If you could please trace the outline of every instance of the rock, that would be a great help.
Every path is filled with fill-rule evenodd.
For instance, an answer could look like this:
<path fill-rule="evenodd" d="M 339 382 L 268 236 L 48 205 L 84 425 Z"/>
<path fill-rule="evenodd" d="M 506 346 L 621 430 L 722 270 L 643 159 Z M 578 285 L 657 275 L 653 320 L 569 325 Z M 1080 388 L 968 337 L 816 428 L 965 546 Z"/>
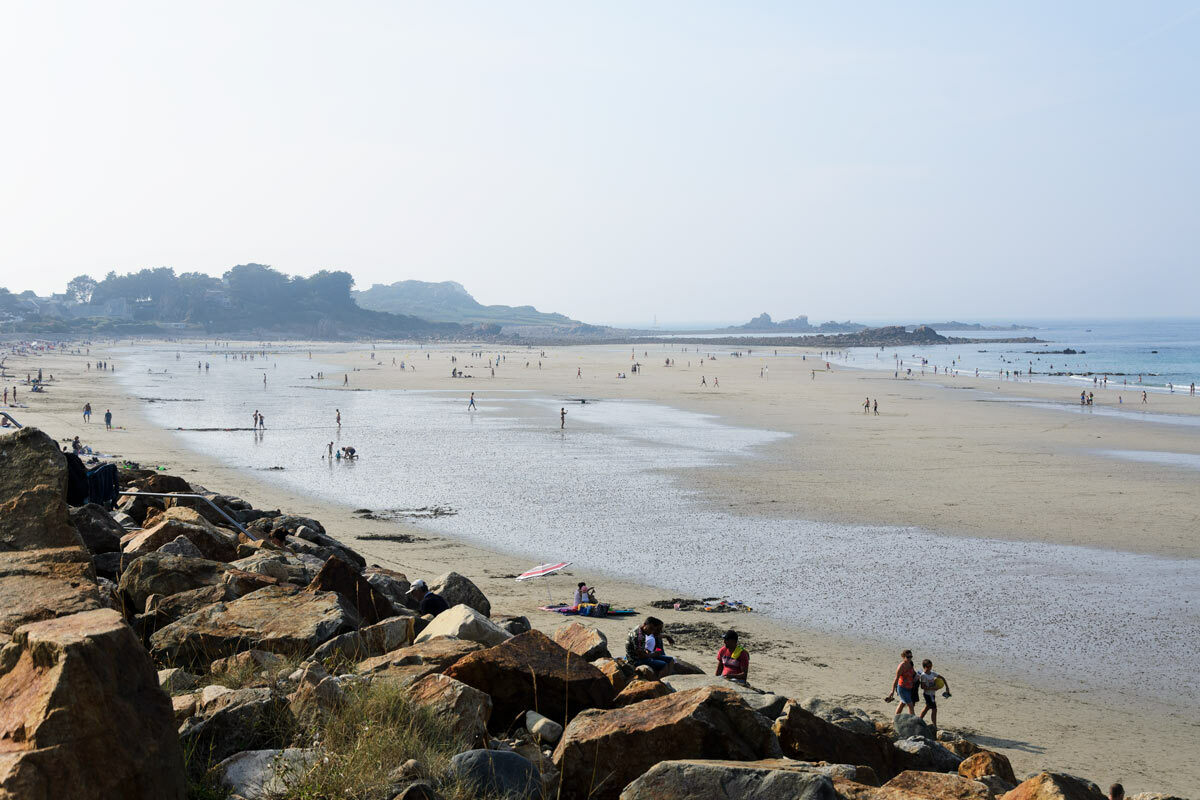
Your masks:
<path fill-rule="evenodd" d="M 425 707 L 463 736 L 464 744 L 472 748 L 484 746 L 487 739 L 487 727 L 492 711 L 492 700 L 488 695 L 462 682 L 441 674 L 431 674 L 414 683 L 409 692 L 410 698 L 417 704 Z"/>
<path fill-rule="evenodd" d="M 99 577 L 103 577 L 118 582 L 125 566 L 134 560 L 120 551 L 114 552 L 94 554 L 92 561 L 95 573 Z"/>
<path fill-rule="evenodd" d="M 276 653 L 255 649 L 251 649 L 220 659 L 214 660 L 209 666 L 209 673 L 216 676 L 229 675 L 245 675 L 264 672 L 271 673 L 276 673 L 285 666 L 286 662 L 284 658 Z"/>
<path fill-rule="evenodd" d="M 443 672 L 492 696 L 494 707 L 490 729 L 494 732 L 503 730 L 526 711 L 532 709 L 557 722 L 565 724 L 569 716 L 588 708 L 609 706 L 613 697 L 611 686 L 602 673 L 590 664 L 574 657 L 539 631 L 533 630 L 487 649 L 468 654 Z M 434 625 L 449 612 L 444 612 L 430 627 Z"/>
<path fill-rule="evenodd" d="M 549 745 L 555 744 L 561 737 L 564 727 L 534 711 L 527 711 L 525 717 L 525 726 L 536 741 Z"/>
<path fill-rule="evenodd" d="M 344 702 L 344 692 L 337 678 L 329 676 L 321 667 L 310 667 L 303 669 L 296 690 L 288 697 L 290 710 L 297 721 L 312 730 L 318 726 Z"/>
<path fill-rule="evenodd" d="M 1015 788 L 1016 784 L 1007 781 L 995 775 L 984 775 L 974 779 L 974 780 L 987 786 L 993 797 L 998 798 Z"/>
<path fill-rule="evenodd" d="M 459 604 L 440 614 L 428 624 L 416 638 L 419 643 L 440 636 L 450 636 L 471 641 L 475 641 L 488 646 L 496 645 L 507 640 L 511 637 L 478 611 L 464 604 Z"/>
<path fill-rule="evenodd" d="M 634 675 L 632 668 L 627 667 L 613 659 L 600 659 L 593 662 L 593 665 L 603 673 L 613 687 L 614 693 L 620 693 L 630 683 Z"/>
<path fill-rule="evenodd" d="M 260 551 L 253 555 L 230 562 L 229 566 L 246 572 L 268 576 L 282 583 L 296 583 L 303 586 L 307 586 L 315 575 L 315 572 L 311 574 L 298 559 L 293 559 L 296 563 L 295 567 L 289 568 L 288 557 L 283 553 L 267 551 Z"/>
<path fill-rule="evenodd" d="M 88 551 L 94 555 L 120 551 L 120 540 L 125 531 L 108 513 L 102 506 L 93 503 L 69 509 L 70 518 Z"/>
<path fill-rule="evenodd" d="M 916 736 L 894 742 L 896 748 L 910 755 L 909 769 L 939 772 L 956 772 L 962 759 L 936 741 Z"/>
<path fill-rule="evenodd" d="M 966 758 L 984 750 L 974 743 L 963 738 L 958 738 L 947 741 L 941 737 L 941 732 L 939 732 L 939 740 L 946 747 L 960 757 Z"/>
<path fill-rule="evenodd" d="M 0 653 L 0 797 L 98 800 L 116 797 L 144 800 L 185 797 L 183 759 L 170 700 L 160 688 L 154 668 L 133 632 L 114 610 L 98 609 L 21 626 Z"/>
<path fill-rule="evenodd" d="M 465 577 L 455 572 L 451 571 L 437 578 L 430 586 L 430 590 L 442 596 L 451 607 L 461 604 L 469 606 L 487 618 L 491 613 L 490 603 L 483 593 L 475 584 Z"/>
<path fill-rule="evenodd" d="M 999 800 L 1106 800 L 1105 796 L 1094 783 L 1065 773 L 1042 772 L 1024 781 Z"/>
<path fill-rule="evenodd" d="M 992 800 L 991 792 L 984 784 L 958 775 L 938 772 L 905 771 L 885 783 L 882 788 L 885 793 L 889 790 L 904 793 L 897 796 L 895 800 L 965 800 Z M 881 793 L 879 798 L 891 798 L 890 794 Z"/>
<path fill-rule="evenodd" d="M 914 768 L 916 761 L 908 754 L 896 748 L 887 737 L 880 734 L 859 734 L 828 722 L 807 711 L 796 702 L 789 702 L 773 725 L 784 754 L 791 758 L 804 761 L 826 761 L 832 763 L 843 763 L 870 767 L 883 780 L 889 779 L 905 769 Z"/>
<path fill-rule="evenodd" d="M 197 707 L 198 694 L 188 694 L 172 696 L 171 699 L 174 719 L 177 724 L 181 724 L 194 715 Z"/>
<path fill-rule="evenodd" d="M 151 638 L 151 652 L 161 660 L 182 665 L 201 664 L 248 649 L 259 649 L 277 653 L 309 653 L 323 642 L 356 627 L 357 619 L 354 610 L 345 606 L 339 595 L 333 592 L 309 592 L 281 586 L 264 588 L 236 600 L 214 604 L 186 616 L 156 631 Z"/>
<path fill-rule="evenodd" d="M 179 668 L 169 668 L 158 671 L 157 676 L 160 687 L 167 693 L 172 694 L 189 690 L 197 686 L 200 678 Z"/>
<path fill-rule="evenodd" d="M 154 470 L 146 470 L 142 474 L 125 476 L 121 484 L 129 490 L 157 493 L 194 493 L 190 484 L 183 478 Z"/>
<path fill-rule="evenodd" d="M 1128 796 L 1128 800 L 1185 800 L 1175 795 L 1153 792 L 1143 792 Z"/>
<path fill-rule="evenodd" d="M 630 682 L 621 692 L 617 694 L 613 702 L 614 707 L 621 707 L 670 694 L 674 691 L 671 686 L 658 680 L 646 680 L 639 677 Z"/>
<path fill-rule="evenodd" d="M 222 583 L 227 587 L 232 598 L 241 597 L 268 586 L 276 586 L 285 585 L 275 578 L 257 573 L 248 572 L 234 568 L 228 566 L 222 576 Z"/>
<path fill-rule="evenodd" d="M 282 748 L 290 737 L 293 721 L 284 698 L 265 688 L 249 688 L 218 693 L 206 703 L 203 692 L 197 708 L 198 713 L 203 715 L 190 718 L 179 729 L 179 739 L 185 750 L 195 754 L 188 764 L 188 770 L 194 776 L 201 775 L 219 762 L 237 753 L 248 750 Z"/>
<path fill-rule="evenodd" d="M 728 688 L 737 693 L 753 709 L 772 721 L 781 714 L 788 699 L 783 696 L 767 692 L 747 685 L 736 683 L 715 675 L 680 675 L 672 674 L 661 680 L 673 690 L 678 691 L 705 686 L 720 686 Z"/>
<path fill-rule="evenodd" d="M 621 789 L 660 761 L 683 759 L 726 759 L 742 761 L 780 757 L 779 743 L 766 720 L 748 707 L 736 693 L 720 687 L 706 687 L 676 693 L 613 710 L 590 710 L 580 713 L 567 727 L 552 757 L 561 774 L 561 789 L 566 796 L 610 800 L 617 797 Z"/>
<path fill-rule="evenodd" d="M 204 558 L 204 554 L 187 538 L 182 535 L 160 547 L 155 552 L 171 555 L 175 555 L 199 559 Z"/>
<path fill-rule="evenodd" d="M 675 658 L 672 670 L 672 674 L 677 675 L 704 675 L 708 673 L 705 670 L 685 660 L 679 658 Z"/>
<path fill-rule="evenodd" d="M 348 661 L 357 661 L 369 656 L 359 631 L 349 631 L 327 641 L 314 650 L 309 656 L 309 660 L 323 663 L 333 659 L 338 659 Z"/>
<path fill-rule="evenodd" d="M 814 697 L 806 699 L 800 703 L 804 709 L 834 724 L 856 733 L 870 735 L 875 733 L 876 729 L 872 718 L 865 712 L 860 709 L 847 709 L 832 703 Z"/>
<path fill-rule="evenodd" d="M 553 637 L 555 642 L 570 652 L 586 661 L 592 661 L 602 658 L 611 658 L 607 645 L 607 637 L 595 627 L 575 621 L 571 621 L 557 628 Z"/>
<path fill-rule="evenodd" d="M 135 618 L 135 627 L 142 633 L 143 639 L 148 639 L 156 630 L 215 603 L 235 599 L 226 586 L 220 584 L 177 593 L 166 597 L 151 594 L 147 599 L 149 611 Z M 151 609 L 149 604 L 155 598 L 160 598 Z"/>
<path fill-rule="evenodd" d="M 438 637 L 395 650 L 380 656 L 366 659 L 357 665 L 355 672 L 398 679 L 405 683 L 412 683 L 430 674 L 441 672 L 467 655 L 483 648 L 479 643 L 447 637 Z"/>
<path fill-rule="evenodd" d="M 133 519 L 138 526 L 143 525 L 146 519 L 153 514 L 162 512 L 165 508 L 163 501 L 159 498 L 138 494 L 122 496 L 117 505 L 118 509 L 124 514 Z M 131 487 L 129 491 L 139 491 Z"/>
<path fill-rule="evenodd" d="M 527 632 L 532 629 L 531 623 L 526 616 L 507 615 L 492 615 L 491 618 L 494 623 L 498 625 L 501 629 L 514 636 Z"/>
<path fill-rule="evenodd" d="M 228 562 L 236 559 L 236 537 L 218 529 L 189 510 L 173 508 L 167 511 L 157 523 L 134 534 L 123 546 L 123 551 L 130 554 L 144 554 L 156 551 L 163 545 L 181 536 L 189 540 L 207 558 L 215 561 Z M 188 512 L 196 519 L 188 520 L 177 518 L 181 512 Z"/>
<path fill-rule="evenodd" d="M 893 739 L 898 740 L 913 737 L 920 737 L 936 741 L 936 733 L 934 729 L 917 716 L 911 714 L 903 713 L 894 716 L 892 725 L 894 733 Z"/>
<path fill-rule="evenodd" d="M 426 781 L 414 781 L 406 786 L 397 794 L 391 800 L 442 800 L 442 796 Z"/>
<path fill-rule="evenodd" d="M 1018 783 L 1012 768 L 1010 760 L 1005 755 L 989 750 L 980 750 L 960 763 L 957 770 L 958 774 L 966 778 L 977 779 L 986 775 L 994 775 L 1014 786 Z"/>
<path fill-rule="evenodd" d="M 305 591 L 313 592 L 332 591 L 343 595 L 358 612 L 359 616 L 364 624 L 370 625 L 392 616 L 396 613 L 390 600 L 377 590 L 364 578 L 359 574 L 358 570 L 337 556 L 331 556 L 325 563 Z"/>
<path fill-rule="evenodd" d="M 221 783 L 237 795 L 247 800 L 268 800 L 284 793 L 292 786 L 302 781 L 309 769 L 320 757 L 319 750 L 313 749 L 288 748 L 246 751 L 238 753 L 219 763 L 215 769 Z"/>
<path fill-rule="evenodd" d="M 531 799 L 541 796 L 541 782 L 539 773 L 530 761 L 515 753 L 482 749 L 474 749 L 455 755 L 450 761 L 450 775 L 469 781 L 482 793 L 501 795 L 511 798 Z"/>
<path fill-rule="evenodd" d="M 0 437 L 0 458 L 4 468 L 0 470 L 0 501 L 6 501 L 19 495 L 30 488 L 43 485 L 65 501 L 67 485 L 67 470 L 65 457 L 51 437 L 34 427 L 27 427 Z"/>
<path fill-rule="evenodd" d="M 802 768 L 794 762 L 773 759 L 745 762 L 710 760 L 673 760 L 660 762 L 627 786 L 620 794 L 620 800 L 724 800 L 729 797 L 744 800 L 837 800 L 832 780 L 826 775 Z"/>
<path fill-rule="evenodd" d="M 5 553 L 0 561 L 0 636 L 7 636 L 26 624 L 57 617 L 101 609 L 103 605 L 88 553 L 80 543 L 73 546 L 49 548 Z M 5 515 L 10 507 L 0 506 L 0 529 L 9 521 Z M 26 499 L 34 499 L 35 493 L 26 492 Z"/>
<path fill-rule="evenodd" d="M 403 573 L 377 566 L 373 566 L 363 571 L 363 576 L 375 589 L 386 597 L 398 608 L 406 607 L 408 598 L 407 593 L 411 584 Z"/>
<path fill-rule="evenodd" d="M 375 624 L 363 627 L 360 632 L 366 651 L 366 657 L 381 655 L 412 644 L 414 640 L 414 616 L 405 614 L 389 618 Z"/>
<path fill-rule="evenodd" d="M 161 553 L 149 553 L 136 558 L 122 572 L 118 588 L 127 609 L 144 609 L 148 597 L 154 594 L 169 596 L 182 592 L 220 584 L 224 573 L 224 567 L 215 561 Z"/>

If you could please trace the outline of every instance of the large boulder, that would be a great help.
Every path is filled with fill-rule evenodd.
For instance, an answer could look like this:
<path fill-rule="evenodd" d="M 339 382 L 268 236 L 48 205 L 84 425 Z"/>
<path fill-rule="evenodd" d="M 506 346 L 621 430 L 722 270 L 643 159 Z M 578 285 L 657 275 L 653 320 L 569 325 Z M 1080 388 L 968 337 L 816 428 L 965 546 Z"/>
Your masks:
<path fill-rule="evenodd" d="M 144 611 L 147 597 L 154 595 L 172 596 L 178 593 L 221 584 L 225 569 L 223 565 L 213 560 L 192 558 L 156 552 L 140 556 L 127 565 L 121 575 L 118 590 L 128 610 L 134 613 Z"/>
<path fill-rule="evenodd" d="M 647 680 L 640 678 L 635 678 L 618 693 L 614 699 L 613 706 L 621 707 L 670 694 L 674 691 L 669 684 L 656 680 Z"/>
<path fill-rule="evenodd" d="M 886 782 L 883 787 L 880 799 L 897 800 L 992 800 L 992 795 L 986 784 L 954 774 L 919 771 L 905 771 Z"/>
<path fill-rule="evenodd" d="M 962 759 L 937 741 L 916 736 L 900 740 L 894 743 L 895 748 L 908 754 L 909 769 L 924 771 L 947 772 L 956 772 Z"/>
<path fill-rule="evenodd" d="M 910 738 L 915 736 L 935 740 L 936 732 L 929 724 L 917 716 L 911 714 L 904 713 L 893 716 L 893 738 L 897 740 Z"/>
<path fill-rule="evenodd" d="M 910 755 L 894 747 L 889 738 L 880 734 L 860 734 L 831 723 L 811 713 L 795 702 L 790 702 L 785 705 L 782 715 L 774 722 L 774 729 L 784 754 L 796 760 L 851 764 L 870 767 L 881 778 L 886 780 L 907 769 L 913 768 L 915 762 Z"/>
<path fill-rule="evenodd" d="M 706 686 L 724 686 L 738 693 L 749 706 L 772 721 L 780 715 L 788 701 L 786 697 L 764 691 L 748 685 L 735 682 L 713 675 L 669 675 L 661 680 L 673 690 L 678 691 Z"/>
<path fill-rule="evenodd" d="M 556 629 L 554 635 L 554 641 L 583 660 L 591 662 L 601 658 L 611 658 L 607 645 L 607 637 L 595 627 L 573 620 Z"/>
<path fill-rule="evenodd" d="M 202 700 L 197 709 L 199 715 L 189 719 L 179 728 L 179 741 L 191 755 L 187 769 L 194 776 L 200 775 L 219 762 L 241 751 L 282 748 L 291 737 L 294 721 L 285 699 L 268 688 L 247 688 L 216 693 L 214 699 Z"/>
<path fill-rule="evenodd" d="M 288 789 L 302 781 L 310 768 L 320 758 L 320 751 L 315 749 L 287 748 L 262 750 L 244 751 L 230 757 L 219 763 L 214 770 L 222 784 L 244 800 L 269 800 L 286 793 Z"/>
<path fill-rule="evenodd" d="M 357 611 L 364 624 L 373 624 L 396 614 L 392 602 L 369 583 L 360 573 L 358 568 L 352 566 L 337 556 L 330 556 L 306 589 L 310 592 L 336 592 L 342 595 Z"/>
<path fill-rule="evenodd" d="M 356 612 L 347 606 L 337 593 L 300 591 L 292 587 L 273 586 L 262 589 L 230 602 L 217 603 L 188 615 L 156 631 L 151 638 L 151 651 L 161 660 L 181 666 L 202 665 L 216 659 L 249 649 L 259 649 L 278 653 L 309 654 L 324 641 L 355 628 L 358 623 Z"/>
<path fill-rule="evenodd" d="M 800 702 L 803 708 L 827 721 L 856 733 L 867 734 L 874 734 L 876 730 L 873 719 L 866 712 L 858 708 L 846 708 L 813 696 Z"/>
<path fill-rule="evenodd" d="M 628 784 L 660 761 L 682 759 L 724 759 L 744 761 L 781 756 L 779 744 L 767 720 L 749 708 L 734 692 L 716 686 L 676 693 L 617 709 L 583 711 L 568 725 L 552 757 L 561 774 L 561 783 L 565 796 L 612 800 Z"/>
<path fill-rule="evenodd" d="M 487 646 L 497 645 L 512 637 L 493 623 L 485 616 L 468 605 L 459 604 L 440 614 L 429 623 L 416 638 L 417 643 L 439 637 L 450 636 L 461 639 L 478 642 Z"/>
<path fill-rule="evenodd" d="M 103 604 L 97 587 L 91 557 L 71 520 L 66 503 L 67 467 L 65 458 L 50 437 L 33 427 L 0 437 L 0 551 L 4 556 L 0 563 L 0 635 L 9 635 L 24 624 L 101 608 Z"/>
<path fill-rule="evenodd" d="M 444 598 L 449 606 L 464 604 L 476 610 L 485 616 L 490 616 L 491 612 L 490 602 L 480 589 L 471 581 L 458 573 L 451 571 L 435 579 L 430 586 L 430 590 Z"/>
<path fill-rule="evenodd" d="M 1014 786 L 1018 783 L 1009 759 L 1005 755 L 989 750 L 981 750 L 967 758 L 960 763 L 957 770 L 958 774 L 966 778 L 977 779 L 990 775 L 995 776 Z"/>
<path fill-rule="evenodd" d="M 745 762 L 710 760 L 678 760 L 662 761 L 628 785 L 620 794 L 620 800 L 724 800 L 729 797 L 744 800 L 838 800 L 830 777 L 800 764 L 777 759 Z"/>
<path fill-rule="evenodd" d="M 363 577 L 378 591 L 388 598 L 396 607 L 406 607 L 408 600 L 407 593 L 411 584 L 403 573 L 377 566 L 372 566 L 363 571 Z"/>
<path fill-rule="evenodd" d="M 158 548 L 156 552 L 172 555 L 176 555 L 194 558 L 204 558 L 204 553 L 199 550 L 189 539 L 181 535 L 174 540 L 165 544 Z"/>
<path fill-rule="evenodd" d="M 161 512 L 166 508 L 162 499 L 144 494 L 135 489 L 129 489 L 133 494 L 123 495 L 117 504 L 117 510 L 131 518 L 140 526 L 149 518 Z"/>
<path fill-rule="evenodd" d="M 471 785 L 479 792 L 488 796 L 502 796 L 511 800 L 531 800 L 542 796 L 542 786 L 539 772 L 530 760 L 513 752 L 476 749 L 460 753 L 453 757 L 450 762 L 449 774 Z"/>
<path fill-rule="evenodd" d="M 69 513 L 72 522 L 89 552 L 93 555 L 120 551 L 120 540 L 125 531 L 108 513 L 102 506 L 94 503 L 88 504 L 70 509 Z"/>
<path fill-rule="evenodd" d="M 188 509 L 171 508 L 151 526 L 135 534 L 126 541 L 123 547 L 125 553 L 137 555 L 154 552 L 164 545 L 181 536 L 191 541 L 205 557 L 215 561 L 228 562 L 236 559 L 237 541 L 235 536 L 213 526 Z M 188 512 L 194 519 L 179 519 L 180 512 Z"/>
<path fill-rule="evenodd" d="M 491 726 L 492 731 L 504 730 L 527 710 L 534 710 L 563 725 L 571 716 L 585 709 L 610 706 L 613 696 L 611 685 L 602 673 L 590 664 L 574 657 L 539 631 L 534 630 L 510 639 L 496 646 L 467 655 L 445 670 L 445 674 L 462 681 L 490 695 L 494 704 Z"/>
<path fill-rule="evenodd" d="M 467 655 L 483 648 L 479 643 L 447 637 L 439 637 L 397 649 L 380 656 L 366 659 L 357 665 L 356 672 L 398 681 L 403 684 L 411 684 L 430 674 L 441 672 Z"/>
<path fill-rule="evenodd" d="M 118 797 L 146 800 L 184 797 L 183 757 L 169 697 L 160 689 L 156 672 L 141 644 L 116 611 L 100 609 L 30 624 L 19 628 L 0 653 L 0 797 L 87 800 Z"/>
<path fill-rule="evenodd" d="M 486 746 L 488 722 L 492 711 L 492 700 L 488 695 L 462 682 L 441 674 L 431 674 L 414 683 L 409 690 L 409 696 L 417 704 L 426 708 L 462 737 L 464 746 L 476 748 Z"/>
<path fill-rule="evenodd" d="M 1004 795 L 1000 800 L 1106 800 L 1105 795 L 1094 783 L 1065 773 L 1042 772 L 1025 781 Z"/>
<path fill-rule="evenodd" d="M 612 686 L 615 693 L 619 693 L 626 688 L 636 675 L 635 671 L 625 663 L 612 659 L 599 659 L 591 663 L 606 676 Z"/>

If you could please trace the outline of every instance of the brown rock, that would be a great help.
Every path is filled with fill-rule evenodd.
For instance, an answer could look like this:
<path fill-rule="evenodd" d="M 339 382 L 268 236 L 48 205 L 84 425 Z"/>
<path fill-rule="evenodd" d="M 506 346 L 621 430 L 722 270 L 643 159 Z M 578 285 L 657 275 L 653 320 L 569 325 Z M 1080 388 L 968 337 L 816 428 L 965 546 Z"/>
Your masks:
<path fill-rule="evenodd" d="M 377 657 L 369 658 L 359 663 L 356 669 L 359 673 L 399 680 L 403 683 L 411 683 L 430 674 L 441 672 L 469 654 L 482 649 L 482 645 L 474 642 L 441 637 L 397 649 Z"/>
<path fill-rule="evenodd" d="M 607 638 L 603 633 L 594 627 L 575 621 L 571 621 L 557 628 L 554 634 L 554 641 L 561 646 L 584 660 L 590 662 L 602 658 L 611 658 L 607 645 Z"/>
<path fill-rule="evenodd" d="M 625 786 L 660 761 L 684 759 L 724 759 L 744 761 L 780 756 L 779 744 L 771 731 L 769 722 L 748 707 L 734 692 L 716 686 L 675 693 L 620 709 L 583 711 L 568 725 L 553 755 L 554 763 L 560 771 L 564 796 L 613 800 Z"/>
<path fill-rule="evenodd" d="M 635 677 L 632 669 L 613 659 L 599 659 L 592 664 L 606 676 L 612 686 L 615 694 L 619 694 L 630 682 Z"/>
<path fill-rule="evenodd" d="M 613 705 L 617 707 L 623 707 L 646 700 L 664 696 L 673 692 L 670 686 L 658 680 L 650 681 L 638 678 L 627 685 L 614 699 Z"/>
<path fill-rule="evenodd" d="M 991 800 L 991 793 L 985 785 L 977 781 L 954 774 L 916 771 L 905 771 L 888 781 L 879 791 L 879 800 L 942 800 Z"/>
<path fill-rule="evenodd" d="M 987 775 L 994 775 L 1015 786 L 1018 782 L 1008 758 L 1002 754 L 988 750 L 981 750 L 967 758 L 959 765 L 958 774 L 966 778 L 975 779 Z"/>
<path fill-rule="evenodd" d="M 182 666 L 201 665 L 246 649 L 259 649 L 279 653 L 309 653 L 323 642 L 357 626 L 356 614 L 336 593 L 299 591 L 292 587 L 266 587 L 236 600 L 214 604 L 186 616 L 156 631 L 151 638 L 151 650 L 160 660 Z"/>
<path fill-rule="evenodd" d="M 228 587 L 230 594 L 234 597 L 240 597 L 268 586 L 279 586 L 282 582 L 276 578 L 270 576 L 229 567 L 225 571 L 222 577 L 222 582 Z"/>
<path fill-rule="evenodd" d="M 195 714 L 197 705 L 198 693 L 173 696 L 171 700 L 174 719 L 177 724 L 182 723 Z"/>
<path fill-rule="evenodd" d="M 102 604 L 90 559 L 84 547 L 80 546 L 0 553 L 0 635 L 7 636 L 23 625 L 42 620 L 98 609 Z M 4 508 L 0 508 L 0 515 L 4 514 Z"/>
<path fill-rule="evenodd" d="M 145 608 L 147 597 L 155 594 L 167 597 L 178 593 L 221 584 L 224 567 L 216 561 L 205 559 L 197 559 L 154 552 L 138 557 L 128 564 L 122 573 L 118 588 L 127 609 L 140 611 Z"/>
<path fill-rule="evenodd" d="M 791 758 L 804 761 L 823 761 L 871 767 L 877 775 L 886 780 L 907 769 L 912 760 L 908 754 L 894 747 L 888 737 L 878 734 L 857 733 L 829 722 L 807 711 L 795 702 L 787 702 L 782 715 L 774 722 L 774 729 L 784 754 Z"/>
<path fill-rule="evenodd" d="M 273 672 L 282 668 L 286 662 L 284 658 L 278 654 L 256 649 L 250 649 L 225 658 L 214 660 L 209 666 L 209 671 L 211 675 L 242 674 L 262 672 Z"/>
<path fill-rule="evenodd" d="M 1063 773 L 1043 772 L 1021 783 L 1014 789 L 1006 793 L 1000 800 L 1106 800 L 1105 796 L 1096 785 L 1088 781 Z"/>
<path fill-rule="evenodd" d="M 820 769 L 808 764 L 782 759 L 769 759 L 745 762 L 722 760 L 689 759 L 662 761 L 627 786 L 620 794 L 620 800 L 693 800 L 736 797 L 740 800 L 833 800 L 835 795 L 831 778 Z"/>
<path fill-rule="evenodd" d="M 159 498 L 143 495 L 139 493 L 122 496 L 116 507 L 135 521 L 138 525 L 142 525 L 154 515 L 162 512 L 165 508 L 163 501 Z M 129 489 L 136 492 L 137 490 Z"/>
<path fill-rule="evenodd" d="M 120 551 L 120 540 L 125 531 L 108 513 L 103 507 L 94 503 L 89 503 L 69 510 L 69 514 L 72 522 L 89 552 L 93 555 Z"/>
<path fill-rule="evenodd" d="M 151 553 L 180 536 L 184 536 L 196 546 L 206 558 L 216 561 L 225 562 L 236 560 L 236 538 L 231 534 L 219 530 L 201 518 L 195 517 L 199 522 L 177 518 L 173 513 L 187 510 L 194 515 L 189 509 L 170 509 L 157 523 L 136 533 L 123 544 L 123 552 L 130 554 L 140 554 Z"/>
<path fill-rule="evenodd" d="M 364 624 L 370 625 L 392 616 L 396 613 L 390 600 L 363 578 L 358 569 L 336 556 L 330 556 L 305 591 L 311 592 L 328 591 L 339 592 L 356 609 Z"/>
<path fill-rule="evenodd" d="M 30 624 L 19 628 L 0 653 L 0 797 L 87 800 L 117 797 L 139 799 L 184 798 L 183 760 L 169 697 L 160 689 L 156 672 L 140 643 L 114 610 L 100 609 Z"/>
<path fill-rule="evenodd" d="M 939 743 L 946 747 L 960 757 L 964 759 L 981 751 L 984 749 L 974 743 L 964 738 L 957 738 L 949 740 L 939 740 Z"/>
<path fill-rule="evenodd" d="M 431 674 L 415 682 L 410 689 L 410 698 L 416 703 L 427 708 L 462 736 L 464 748 L 473 749 L 484 747 L 487 741 L 487 727 L 492 711 L 492 700 L 488 695 L 455 679 L 439 674 Z"/>
<path fill-rule="evenodd" d="M 535 630 L 514 637 L 496 646 L 469 654 L 447 669 L 444 673 L 490 695 L 494 704 L 491 726 L 492 731 L 503 730 L 527 710 L 534 710 L 560 724 L 565 724 L 571 716 L 587 708 L 609 706 L 613 696 L 611 684 L 599 670 L 560 647 L 539 631 Z"/>

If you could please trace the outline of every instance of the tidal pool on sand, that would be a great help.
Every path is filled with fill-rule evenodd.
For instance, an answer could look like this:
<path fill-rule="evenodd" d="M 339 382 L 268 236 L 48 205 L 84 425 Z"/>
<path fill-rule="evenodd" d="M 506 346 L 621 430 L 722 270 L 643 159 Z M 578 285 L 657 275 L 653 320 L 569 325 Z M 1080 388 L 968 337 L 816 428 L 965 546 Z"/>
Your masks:
<path fill-rule="evenodd" d="M 1102 687 L 1111 683 L 1113 664 L 1138 664 L 1138 686 L 1148 694 L 1190 707 L 1200 703 L 1200 680 L 1195 673 L 1195 647 L 1200 638 L 1200 578 L 1194 562 L 1070 546 L 940 535 L 914 528 L 842 525 L 746 516 L 720 510 L 718 500 L 686 486 L 688 468 L 746 469 L 764 457 L 760 447 L 788 434 L 726 425 L 711 417 L 641 401 L 574 402 L 522 392 L 490 393 L 486 378 L 463 382 L 461 391 L 325 391 L 307 377 L 318 370 L 334 371 L 300 356 L 245 362 L 209 357 L 208 374 L 163 350 L 129 353 L 123 379 L 138 397 L 157 399 L 145 406 L 153 422 L 179 431 L 184 446 L 273 481 L 349 507 L 381 511 L 441 506 L 457 513 L 418 521 L 427 530 L 528 557 L 531 563 L 560 560 L 693 596 L 730 595 L 761 611 L 800 626 L 965 658 L 1051 681 Z M 354 446 L 362 458 L 351 464 L 322 459 L 330 443 Z M 264 433 L 220 428 L 249 428 L 255 408 L 266 416 Z M 478 411 L 467 411 L 468 392 L 477 392 Z M 566 406 L 567 430 L 559 431 L 559 408 Z M 335 407 L 343 414 L 340 432 L 334 423 Z"/>

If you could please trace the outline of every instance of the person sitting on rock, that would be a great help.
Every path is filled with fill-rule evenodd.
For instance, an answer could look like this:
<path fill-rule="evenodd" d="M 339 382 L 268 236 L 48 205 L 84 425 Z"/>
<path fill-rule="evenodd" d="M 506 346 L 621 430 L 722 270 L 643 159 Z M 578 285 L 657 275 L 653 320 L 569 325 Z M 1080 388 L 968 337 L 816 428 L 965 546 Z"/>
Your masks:
<path fill-rule="evenodd" d="M 723 637 L 723 645 L 717 655 L 717 670 L 716 675 L 731 680 L 743 683 L 747 682 L 749 662 L 749 655 L 745 648 L 738 644 L 739 636 L 735 630 L 729 630 Z"/>
<path fill-rule="evenodd" d="M 449 609 L 447 601 L 438 594 L 430 591 L 424 580 L 419 579 L 410 586 L 408 594 L 417 604 L 418 613 L 422 615 L 430 614 L 434 617 Z"/>
<path fill-rule="evenodd" d="M 651 616 L 630 632 L 626 644 L 626 658 L 629 664 L 635 667 L 647 666 L 660 678 L 670 674 L 674 661 L 663 652 L 659 641 L 662 637 L 663 624 L 661 620 Z"/>

